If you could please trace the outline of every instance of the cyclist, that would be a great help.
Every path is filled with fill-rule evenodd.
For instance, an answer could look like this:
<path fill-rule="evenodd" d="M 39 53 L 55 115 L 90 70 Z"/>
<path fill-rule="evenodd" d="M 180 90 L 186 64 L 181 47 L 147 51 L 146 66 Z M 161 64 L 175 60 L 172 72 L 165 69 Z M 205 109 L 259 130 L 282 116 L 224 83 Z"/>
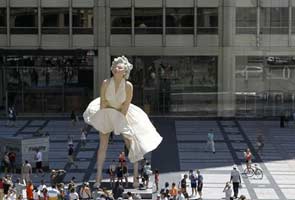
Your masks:
<path fill-rule="evenodd" d="M 248 169 L 248 173 L 250 168 L 251 168 L 252 158 L 252 154 L 249 148 L 248 147 L 244 153 L 244 155 L 246 163 L 246 168 Z"/>

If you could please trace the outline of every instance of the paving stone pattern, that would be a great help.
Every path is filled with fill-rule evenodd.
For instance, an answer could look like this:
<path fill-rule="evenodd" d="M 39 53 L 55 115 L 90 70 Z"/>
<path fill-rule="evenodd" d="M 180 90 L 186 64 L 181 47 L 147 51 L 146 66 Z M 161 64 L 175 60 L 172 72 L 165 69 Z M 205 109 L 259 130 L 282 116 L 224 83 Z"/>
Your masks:
<path fill-rule="evenodd" d="M 258 164 L 263 170 L 264 176 L 262 180 L 253 178 L 248 178 L 242 175 L 242 187 L 239 193 L 246 195 L 247 199 L 259 199 L 266 200 L 277 199 L 284 200 L 295 199 L 295 144 L 295 123 L 289 123 L 289 127 L 283 128 L 279 128 L 279 121 L 245 120 L 207 120 L 185 119 L 169 119 L 154 119 L 157 128 L 164 139 L 162 143 L 157 150 L 147 156 L 148 160 L 152 160 L 152 167 L 160 169 L 160 189 L 166 182 L 178 184 L 182 176 L 191 169 L 200 169 L 204 177 L 203 199 L 211 200 L 224 198 L 224 194 L 222 191 L 226 182 L 230 180 L 230 173 L 233 164 L 237 164 L 241 172 L 245 167 L 243 153 L 246 148 L 250 148 L 254 156 L 254 162 Z M 55 119 L 45 120 L 39 119 L 29 119 L 25 120 L 18 120 L 15 127 L 5 127 L 6 121 L 0 119 L 0 130 L 1 136 L 14 137 L 24 137 L 32 135 L 39 128 L 50 134 L 50 148 L 49 157 L 51 169 L 64 169 L 68 171 L 63 181 L 67 182 L 75 175 L 77 182 L 94 180 L 96 171 L 96 153 L 99 146 L 99 138 L 97 132 L 92 129 L 87 138 L 87 143 L 85 147 L 82 147 L 80 141 L 80 131 L 84 124 L 80 122 L 74 126 L 69 120 Z M 109 145 L 106 161 L 104 166 L 105 170 L 113 159 L 117 160 L 119 154 L 123 149 L 124 142 L 120 136 L 115 136 L 113 144 Z M 67 165 L 67 139 L 68 135 L 72 135 L 74 139 L 75 158 L 78 168 Z M 263 130 L 265 140 L 265 144 L 263 154 L 256 154 L 256 140 L 258 127 Z M 212 127 L 214 129 L 216 154 L 212 153 L 207 147 L 207 134 Z M 39 185 L 41 177 L 33 176 L 33 181 Z M 42 178 L 49 182 L 49 172 Z M 128 167 L 131 173 L 133 168 L 129 162 Z M 170 154 L 172 152 L 176 152 L 172 160 Z M 104 173 L 105 179 L 108 175 Z"/>

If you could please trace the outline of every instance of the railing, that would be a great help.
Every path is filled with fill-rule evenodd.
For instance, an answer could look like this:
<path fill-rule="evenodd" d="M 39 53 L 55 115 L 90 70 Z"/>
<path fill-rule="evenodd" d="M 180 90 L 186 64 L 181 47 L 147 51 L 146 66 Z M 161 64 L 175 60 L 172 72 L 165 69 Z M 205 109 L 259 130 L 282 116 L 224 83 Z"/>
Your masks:
<path fill-rule="evenodd" d="M 135 29 L 135 34 L 162 34 L 163 28 L 161 27 L 137 27 L 133 28 Z"/>
<path fill-rule="evenodd" d="M 4 27 L 0 26 L 0 34 L 6 34 L 7 32 L 7 27 Z"/>
<path fill-rule="evenodd" d="M 166 27 L 166 34 L 194 34 L 194 27 Z"/>
<path fill-rule="evenodd" d="M 74 27 L 72 28 L 73 34 L 93 34 L 93 27 Z"/>
<path fill-rule="evenodd" d="M 258 28 L 254 27 L 248 26 L 250 27 L 236 27 L 236 34 L 255 34 L 257 33 L 257 29 Z"/>
<path fill-rule="evenodd" d="M 38 27 L 11 27 L 10 29 L 10 33 L 13 34 L 38 34 Z"/>
<path fill-rule="evenodd" d="M 197 27 L 197 34 L 218 34 L 218 27 Z"/>
<path fill-rule="evenodd" d="M 288 26 L 274 26 L 270 27 L 261 27 L 260 29 L 260 33 L 263 34 L 288 34 L 289 30 Z"/>
<path fill-rule="evenodd" d="M 131 27 L 112 27 L 111 30 L 111 34 L 131 34 L 132 32 L 132 31 Z"/>
<path fill-rule="evenodd" d="M 42 33 L 45 34 L 69 34 L 69 27 L 42 27 Z"/>

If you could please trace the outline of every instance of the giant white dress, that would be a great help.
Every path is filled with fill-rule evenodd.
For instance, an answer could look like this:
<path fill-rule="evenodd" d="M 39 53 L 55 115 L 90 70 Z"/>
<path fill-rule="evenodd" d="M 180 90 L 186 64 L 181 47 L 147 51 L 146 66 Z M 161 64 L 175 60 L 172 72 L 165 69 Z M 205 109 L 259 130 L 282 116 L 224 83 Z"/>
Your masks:
<path fill-rule="evenodd" d="M 108 102 L 110 108 L 106 108 L 100 109 L 100 98 L 96 98 L 89 104 L 87 108 L 83 114 L 84 121 L 93 127 L 97 130 L 102 133 L 109 133 L 113 131 L 116 135 L 122 134 L 130 140 L 131 140 L 131 143 L 128 157 L 131 162 L 135 162 L 141 160 L 145 154 L 155 149 L 162 142 L 162 138 L 157 131 L 153 125 L 144 111 L 138 107 L 132 104 L 130 104 L 128 111 L 126 116 L 117 110 L 121 108 L 122 104 L 126 99 L 126 94 L 125 87 L 126 82 L 123 78 L 116 92 L 115 90 L 115 84 L 113 78 L 111 78 L 105 92 L 105 97 Z"/>

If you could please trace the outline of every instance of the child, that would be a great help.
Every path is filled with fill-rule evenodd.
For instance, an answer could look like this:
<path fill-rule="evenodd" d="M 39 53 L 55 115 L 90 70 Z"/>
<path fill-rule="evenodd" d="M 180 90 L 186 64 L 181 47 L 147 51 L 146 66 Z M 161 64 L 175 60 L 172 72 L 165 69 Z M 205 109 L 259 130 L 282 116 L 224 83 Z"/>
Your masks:
<path fill-rule="evenodd" d="M 156 193 L 158 191 L 159 179 L 159 171 L 157 168 L 154 173 L 155 175 L 155 181 L 156 189 Z"/>
<path fill-rule="evenodd" d="M 226 182 L 226 184 L 223 190 L 224 193 L 225 191 L 225 200 L 231 200 L 234 198 L 231 197 L 232 193 L 232 190 L 230 182 Z"/>

